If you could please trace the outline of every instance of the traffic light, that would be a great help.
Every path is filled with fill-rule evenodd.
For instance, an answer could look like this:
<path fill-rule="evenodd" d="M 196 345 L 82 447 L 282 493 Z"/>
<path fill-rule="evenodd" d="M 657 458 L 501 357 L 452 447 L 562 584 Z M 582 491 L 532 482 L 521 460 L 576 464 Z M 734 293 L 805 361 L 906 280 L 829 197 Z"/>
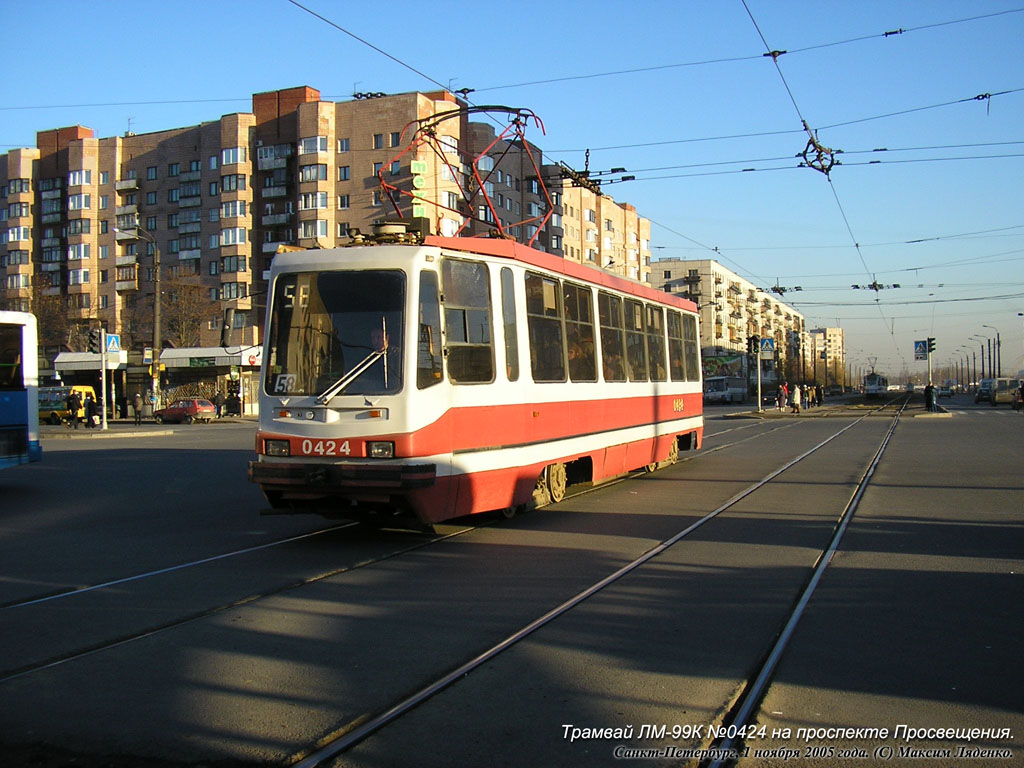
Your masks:
<path fill-rule="evenodd" d="M 98 329 L 91 329 L 89 332 L 89 352 L 97 354 L 101 352 L 101 331 Z"/>
<path fill-rule="evenodd" d="M 927 347 L 929 355 L 935 351 L 935 337 L 927 337 Z"/>

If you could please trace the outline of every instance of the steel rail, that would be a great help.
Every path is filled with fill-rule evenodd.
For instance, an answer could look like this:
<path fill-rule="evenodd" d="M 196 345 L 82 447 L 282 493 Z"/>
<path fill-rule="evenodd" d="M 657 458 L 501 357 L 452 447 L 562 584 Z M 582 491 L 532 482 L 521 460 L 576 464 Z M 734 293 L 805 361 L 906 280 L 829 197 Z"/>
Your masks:
<path fill-rule="evenodd" d="M 288 762 L 289 768 L 317 768 L 327 761 L 342 753 L 405 714 L 557 618 L 565 614 L 602 590 L 653 559 L 725 511 L 732 507 L 866 419 L 869 414 L 864 414 L 811 448 L 736 494 L 715 509 L 622 567 L 526 625 L 490 648 L 376 715 L 365 715 L 337 729 L 319 740 L 312 748 L 293 755 Z"/>
<path fill-rule="evenodd" d="M 23 677 L 29 674 L 57 666 L 164 632 L 213 615 L 328 579 L 332 577 L 376 564 L 429 546 L 436 543 L 465 534 L 476 529 L 468 526 L 397 550 L 309 577 L 271 588 L 238 599 L 200 610 L 158 625 L 110 639 L 42 661 L 6 670 L 0 671 L 0 684 Z"/>
<path fill-rule="evenodd" d="M 0 610 L 23 607 L 38 604 L 131 582 L 225 559 L 266 549 L 354 526 L 358 522 L 350 522 L 323 529 L 237 550 L 151 571 L 94 584 L 67 589 L 41 596 L 0 604 Z"/>
<path fill-rule="evenodd" d="M 873 458 L 866 469 L 838 521 L 829 544 L 818 557 L 811 576 L 804 590 L 797 601 L 791 614 L 754 680 L 738 697 L 735 715 L 728 719 L 728 726 L 735 726 L 738 731 L 748 724 L 751 716 L 760 705 L 764 693 L 793 634 L 825 572 L 835 555 L 845 532 L 858 507 L 896 428 L 909 399 L 901 406 Z M 741 740 L 738 736 L 727 737 L 715 748 L 726 752 L 733 749 Z M 716 759 L 708 764 L 707 768 L 720 768 L 729 761 Z"/>

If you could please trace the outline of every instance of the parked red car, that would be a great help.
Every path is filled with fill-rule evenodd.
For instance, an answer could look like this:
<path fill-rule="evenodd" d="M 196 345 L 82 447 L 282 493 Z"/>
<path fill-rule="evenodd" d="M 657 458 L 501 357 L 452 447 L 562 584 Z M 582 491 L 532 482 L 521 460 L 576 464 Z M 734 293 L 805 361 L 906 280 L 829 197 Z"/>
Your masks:
<path fill-rule="evenodd" d="M 157 423 L 172 422 L 182 422 L 190 424 L 197 419 L 209 424 L 216 414 L 216 408 L 210 401 L 203 399 L 179 399 L 167 407 L 156 411 L 154 417 Z"/>

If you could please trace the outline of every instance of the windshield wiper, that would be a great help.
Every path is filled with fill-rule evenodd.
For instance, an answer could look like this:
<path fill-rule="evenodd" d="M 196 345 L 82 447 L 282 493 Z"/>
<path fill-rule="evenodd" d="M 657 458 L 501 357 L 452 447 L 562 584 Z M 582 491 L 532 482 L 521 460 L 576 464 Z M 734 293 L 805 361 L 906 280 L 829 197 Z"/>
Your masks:
<path fill-rule="evenodd" d="M 379 350 L 370 353 L 367 357 L 322 393 L 315 398 L 317 404 L 324 405 L 331 399 L 356 379 L 379 359 L 385 355 L 386 350 Z"/>
<path fill-rule="evenodd" d="M 387 363 L 386 356 L 388 349 L 388 339 L 385 320 L 382 316 L 381 342 L 382 348 L 373 351 L 352 369 L 331 385 L 323 392 L 315 397 L 315 402 L 320 405 L 324 405 L 373 365 L 379 359 L 384 358 L 384 378 L 385 388 L 387 384 Z"/>

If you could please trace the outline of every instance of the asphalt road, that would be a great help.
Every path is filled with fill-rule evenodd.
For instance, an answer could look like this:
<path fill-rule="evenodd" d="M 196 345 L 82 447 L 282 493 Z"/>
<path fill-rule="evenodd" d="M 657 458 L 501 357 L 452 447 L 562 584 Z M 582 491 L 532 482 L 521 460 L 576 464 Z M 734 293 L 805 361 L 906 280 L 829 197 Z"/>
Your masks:
<path fill-rule="evenodd" d="M 601 488 L 517 519 L 445 526 L 446 541 L 407 532 L 376 532 L 309 517 L 260 517 L 261 495 L 244 480 L 254 429 L 245 422 L 174 428 L 164 433 L 105 439 L 44 439 L 44 461 L 0 476 L 0 684 L 0 749 L 30 765 L 81 765 L 285 764 L 337 728 L 373 714 L 499 641 L 722 504 L 728 498 L 850 422 L 850 418 L 745 420 L 726 417 L 730 410 L 709 410 L 705 450 L 671 468 Z M 901 758 L 898 749 L 1010 749 L 999 765 L 1024 764 L 1024 674 L 1019 663 L 1024 541 L 1023 417 L 1003 409 L 944 402 L 950 417 L 904 419 L 776 674 L 758 716 L 767 738 L 747 741 L 747 765 L 836 765 L 836 748 L 860 765 L 980 765 L 976 758 Z M 676 545 L 337 758 L 345 766 L 438 765 L 681 765 L 686 758 L 621 760 L 615 749 L 703 748 L 777 633 L 886 428 L 886 419 L 864 421 Z M 917 728 L 1010 729 L 1010 738 L 945 739 L 837 738 L 835 728 L 893 729 L 902 723 Z M 105 583 L 104 587 L 44 600 L 63 591 Z M 797 737 L 798 728 L 813 728 L 820 739 Z M 610 730 L 574 738 L 574 728 Z"/>

